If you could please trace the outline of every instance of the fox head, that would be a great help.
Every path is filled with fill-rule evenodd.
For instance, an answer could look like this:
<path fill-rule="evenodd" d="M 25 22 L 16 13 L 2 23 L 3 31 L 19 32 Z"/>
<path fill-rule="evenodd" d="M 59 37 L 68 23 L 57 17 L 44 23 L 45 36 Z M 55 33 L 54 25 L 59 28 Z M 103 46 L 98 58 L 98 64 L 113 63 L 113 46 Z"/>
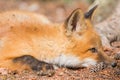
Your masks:
<path fill-rule="evenodd" d="M 110 59 L 103 51 L 103 47 L 102 46 L 100 37 L 94 29 L 94 26 L 93 26 L 91 21 L 94 13 L 97 7 L 96 5 L 95 7 L 94 7 L 87 12 L 85 13 L 82 12 L 81 9 L 77 9 L 72 12 L 70 16 L 69 16 L 65 22 L 64 26 L 65 34 L 68 39 L 70 42 L 70 44 L 68 45 L 65 53 L 69 53 L 70 55 L 74 55 L 75 58 L 70 58 L 72 59 L 71 61 L 72 63 L 69 62 L 68 66 L 71 65 L 69 66 L 78 67 L 86 67 L 97 64 L 98 62 L 102 62 L 102 61 L 107 63 L 111 63 L 113 67 L 114 66 L 117 64 L 113 61 L 115 60 Z M 67 62 L 66 60 L 66 64 L 67 66 Z M 77 60 L 76 58 L 77 56 Z"/>

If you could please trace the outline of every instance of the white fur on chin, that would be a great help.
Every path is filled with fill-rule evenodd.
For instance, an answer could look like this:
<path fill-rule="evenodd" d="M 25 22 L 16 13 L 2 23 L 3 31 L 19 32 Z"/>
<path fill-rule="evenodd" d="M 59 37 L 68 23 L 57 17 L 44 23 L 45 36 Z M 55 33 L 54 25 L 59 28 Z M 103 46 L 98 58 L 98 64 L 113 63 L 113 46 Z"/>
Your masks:
<path fill-rule="evenodd" d="M 81 59 L 76 56 L 70 55 L 66 55 L 62 54 L 60 55 L 54 59 L 50 61 L 49 62 L 53 64 L 55 64 L 61 67 L 61 66 L 64 67 L 69 67 L 76 68 L 83 67 L 87 67 L 93 65 L 95 65 L 97 63 L 94 59 L 88 58 L 87 58 L 83 60 L 79 60 Z"/>

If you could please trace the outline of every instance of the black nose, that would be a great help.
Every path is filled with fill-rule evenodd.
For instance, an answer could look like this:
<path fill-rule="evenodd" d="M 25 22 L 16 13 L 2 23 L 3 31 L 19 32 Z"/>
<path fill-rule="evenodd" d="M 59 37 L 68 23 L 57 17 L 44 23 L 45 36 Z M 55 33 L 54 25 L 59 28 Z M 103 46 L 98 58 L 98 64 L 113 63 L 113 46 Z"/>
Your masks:
<path fill-rule="evenodd" d="M 116 67 L 117 66 L 117 62 L 113 62 L 111 65 L 112 67 Z"/>

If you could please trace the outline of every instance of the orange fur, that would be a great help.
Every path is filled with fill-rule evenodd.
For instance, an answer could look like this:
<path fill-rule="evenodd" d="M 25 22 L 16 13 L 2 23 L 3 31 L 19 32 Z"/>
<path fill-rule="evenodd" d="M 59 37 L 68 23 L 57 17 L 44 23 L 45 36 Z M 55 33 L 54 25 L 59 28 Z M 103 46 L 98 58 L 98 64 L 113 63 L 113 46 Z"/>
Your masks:
<path fill-rule="evenodd" d="M 93 26 L 91 23 L 90 19 L 85 19 L 81 10 L 80 9 L 76 10 L 71 14 L 70 19 L 66 22 L 62 24 L 55 24 L 51 23 L 48 19 L 41 15 L 33 13 L 27 12 L 17 11 L 13 11 L 5 12 L 0 14 L 0 60 L 0 67 L 4 67 L 11 68 L 15 69 L 20 70 L 20 68 L 17 66 L 19 65 L 23 66 L 21 64 L 17 64 L 11 61 L 15 58 L 18 57 L 25 55 L 30 55 L 34 57 L 39 60 L 48 62 L 49 63 L 58 64 L 59 66 L 59 63 L 55 61 L 61 60 L 62 63 L 60 64 L 62 65 L 66 64 L 67 67 L 67 65 L 64 61 L 59 58 L 62 55 L 64 55 L 64 59 L 69 59 L 68 61 L 68 63 L 72 56 L 73 56 L 76 58 L 78 58 L 78 63 L 81 63 L 80 65 L 76 63 L 75 65 L 71 63 L 72 66 L 75 67 L 80 67 L 83 62 L 86 58 L 88 58 L 92 59 L 97 62 L 105 60 L 106 61 L 111 62 L 112 60 L 110 59 L 103 53 L 100 38 L 93 28 Z M 67 24 L 69 25 L 69 20 L 70 22 L 74 20 L 74 18 L 71 18 L 75 15 L 81 18 L 77 21 L 81 27 L 80 29 L 81 31 L 71 31 L 71 29 L 69 33 L 66 28 Z M 94 47 L 97 48 L 98 52 L 99 53 L 92 53 L 89 49 Z M 21 68 L 22 70 L 27 68 L 28 70 L 29 68 L 29 67 L 24 65 L 24 66 L 25 67 Z M 70 58 L 69 58 L 66 56 L 70 56 Z M 69 34 L 71 35 L 67 35 L 67 33 Z M 76 59 L 75 63 L 77 61 Z"/>

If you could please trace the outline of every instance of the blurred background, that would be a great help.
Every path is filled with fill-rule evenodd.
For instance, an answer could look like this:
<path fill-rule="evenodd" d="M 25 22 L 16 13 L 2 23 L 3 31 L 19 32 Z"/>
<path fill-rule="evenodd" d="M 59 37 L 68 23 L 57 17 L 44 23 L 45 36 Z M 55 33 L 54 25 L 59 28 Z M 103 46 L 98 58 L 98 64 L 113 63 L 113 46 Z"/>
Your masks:
<path fill-rule="evenodd" d="M 113 13 L 116 6 L 120 0 L 0 0 L 0 12 L 2 12 L 10 10 L 21 10 L 30 11 L 38 13 L 43 14 L 48 17 L 51 21 L 56 22 L 61 22 L 66 19 L 66 18 L 73 10 L 77 8 L 81 8 L 84 12 L 86 12 L 90 6 L 95 4 L 95 3 L 99 1 L 100 5 L 100 7 L 96 15 L 98 15 L 95 20 L 95 22 L 100 22 L 107 18 L 108 17 Z"/>

